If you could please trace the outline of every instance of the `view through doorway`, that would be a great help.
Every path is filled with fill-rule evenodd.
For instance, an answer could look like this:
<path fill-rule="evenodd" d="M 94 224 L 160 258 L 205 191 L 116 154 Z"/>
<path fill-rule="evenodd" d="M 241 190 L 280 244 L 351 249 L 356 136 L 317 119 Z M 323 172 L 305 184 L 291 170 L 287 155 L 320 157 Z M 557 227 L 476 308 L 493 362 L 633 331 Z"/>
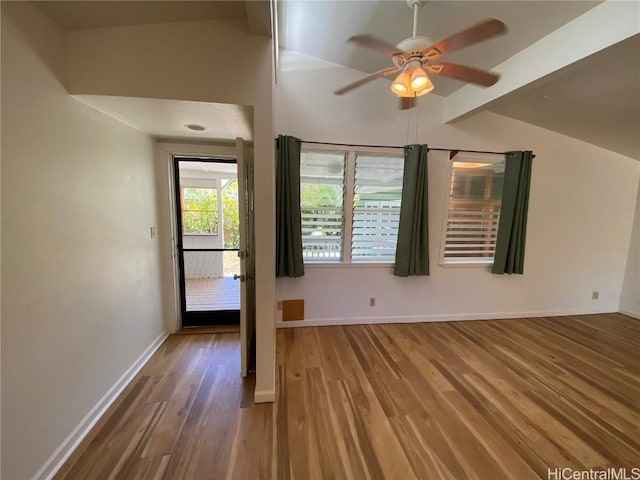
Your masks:
<path fill-rule="evenodd" d="M 240 316 L 240 261 L 238 254 L 240 244 L 237 163 L 235 159 L 197 158 L 175 157 L 175 171 L 176 197 L 179 233 L 178 244 L 180 268 L 182 326 L 201 326 L 238 324 Z"/>

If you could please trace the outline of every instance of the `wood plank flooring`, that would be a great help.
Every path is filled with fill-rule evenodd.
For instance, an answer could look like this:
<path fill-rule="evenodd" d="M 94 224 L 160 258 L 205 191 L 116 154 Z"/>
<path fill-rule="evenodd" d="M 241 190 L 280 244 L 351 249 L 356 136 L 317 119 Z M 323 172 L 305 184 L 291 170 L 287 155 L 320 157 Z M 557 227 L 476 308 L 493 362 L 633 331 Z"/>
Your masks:
<path fill-rule="evenodd" d="M 607 467 L 640 467 L 640 321 L 617 314 L 532 319 L 285 329 L 277 332 L 277 401 L 273 404 L 252 404 L 252 381 L 242 382 L 239 373 L 238 333 L 171 336 L 59 472 L 57 479 L 286 479 L 482 479 L 547 479 L 548 468 L 599 469 Z"/>
<path fill-rule="evenodd" d="M 203 327 L 183 327 L 173 335 L 185 335 L 208 334 L 235 333 L 240 332 L 240 324 L 234 325 L 207 326 Z"/>

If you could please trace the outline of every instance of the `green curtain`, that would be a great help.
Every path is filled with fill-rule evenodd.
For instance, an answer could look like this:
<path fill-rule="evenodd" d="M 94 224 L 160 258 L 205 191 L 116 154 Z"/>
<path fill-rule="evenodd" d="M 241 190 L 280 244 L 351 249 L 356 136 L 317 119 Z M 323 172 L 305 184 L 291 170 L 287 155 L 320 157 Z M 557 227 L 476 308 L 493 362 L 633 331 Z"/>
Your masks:
<path fill-rule="evenodd" d="M 429 275 L 428 207 L 428 196 L 427 145 L 420 145 L 416 144 L 405 146 L 405 156 L 402 194 L 394 271 L 394 275 L 399 276 Z"/>
<path fill-rule="evenodd" d="M 526 230 L 531 173 L 533 155 L 532 151 L 515 151 L 506 153 L 506 160 L 501 210 L 497 237 L 494 264 L 491 273 L 502 274 L 523 274 Z"/>
<path fill-rule="evenodd" d="M 301 216 L 300 193 L 300 163 L 301 141 L 293 136 L 280 135 L 276 142 L 276 277 L 299 277 L 304 275 L 304 268 L 302 252 Z"/>

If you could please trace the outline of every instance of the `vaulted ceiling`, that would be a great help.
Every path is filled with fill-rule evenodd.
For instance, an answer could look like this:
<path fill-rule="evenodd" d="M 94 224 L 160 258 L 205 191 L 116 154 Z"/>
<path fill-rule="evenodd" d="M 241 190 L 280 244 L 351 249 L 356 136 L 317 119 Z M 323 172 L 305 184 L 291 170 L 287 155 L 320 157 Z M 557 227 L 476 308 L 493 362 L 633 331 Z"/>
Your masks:
<path fill-rule="evenodd" d="M 350 44 L 346 40 L 355 34 L 372 33 L 394 45 L 412 35 L 413 13 L 405 1 L 328 1 L 286 0 L 281 3 L 281 17 L 285 27 L 280 30 L 280 45 L 298 52 L 369 73 L 392 66 L 390 58 Z M 483 69 L 491 69 L 541 38 L 600 3 L 596 1 L 553 1 L 549 2 L 531 1 L 425 1 L 419 12 L 418 35 L 430 37 L 435 41 L 450 35 L 489 17 L 500 19 L 509 27 L 509 34 L 461 50 L 446 57 L 448 61 L 465 64 Z M 434 94 L 446 96 L 461 88 L 464 84 L 455 80 L 438 77 L 433 80 L 436 86 Z"/>
<path fill-rule="evenodd" d="M 472 46 L 447 56 L 445 60 L 498 72 L 502 79 L 494 86 L 486 89 L 441 77 L 434 78 L 434 94 L 445 97 L 446 121 L 453 122 L 478 110 L 488 110 L 575 137 L 640 160 L 640 3 L 635 0 L 570 1 L 487 1 L 427 0 L 420 9 L 418 34 L 440 39 L 488 17 L 499 18 L 509 27 L 507 34 Z M 383 55 L 346 43 L 348 37 L 363 33 L 371 33 L 394 44 L 412 35 L 412 13 L 404 0 L 278 0 L 279 46 L 361 71 L 363 75 L 390 66 L 390 60 Z M 244 18 L 252 34 L 270 34 L 269 0 L 194 1 L 186 0 L 149 1 L 98 1 L 42 1 L 34 3 L 66 30 L 181 21 Z M 123 100 L 105 101 L 92 98 L 106 109 L 121 109 L 120 115 L 132 117 L 137 122 L 144 109 L 142 104 L 123 105 Z M 145 129 L 162 136 L 156 121 L 145 122 Z M 147 118 L 154 120 L 159 103 L 150 102 Z M 224 116 L 246 118 L 246 114 L 226 109 Z M 174 110 L 188 116 L 183 105 L 173 105 Z M 342 85 L 326 85 L 328 92 Z M 349 95 L 361 95 L 360 90 Z"/>
<path fill-rule="evenodd" d="M 66 30 L 80 30 L 93 28 L 134 25 L 186 21 L 220 19 L 246 16 L 244 2 L 238 1 L 126 1 L 119 0 L 109 1 L 95 0 L 97 1 L 37 1 L 33 3 Z"/>
<path fill-rule="evenodd" d="M 580 139 L 640 160 L 640 1 L 471 1 L 427 0 L 421 7 L 417 33 L 438 40 L 488 17 L 498 18 L 508 26 L 508 33 L 446 56 L 445 60 L 497 72 L 502 78 L 496 85 L 487 89 L 441 77 L 434 77 L 435 90 L 431 93 L 445 97 L 446 121 L 455 121 L 482 108 Z M 361 71 L 363 75 L 392 66 L 389 57 L 348 43 L 347 39 L 355 34 L 371 33 L 395 45 L 412 34 L 412 13 L 405 1 L 332 1 L 282 0 L 279 9 L 281 47 Z M 364 95 L 365 86 L 348 95 Z M 335 90 L 343 85 L 328 85 L 327 90 Z"/>

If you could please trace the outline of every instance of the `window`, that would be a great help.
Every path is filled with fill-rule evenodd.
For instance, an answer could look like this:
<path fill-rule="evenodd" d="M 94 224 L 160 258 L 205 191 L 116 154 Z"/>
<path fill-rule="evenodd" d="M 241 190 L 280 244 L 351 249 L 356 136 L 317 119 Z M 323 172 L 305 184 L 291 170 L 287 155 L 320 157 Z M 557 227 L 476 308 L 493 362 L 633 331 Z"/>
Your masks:
<path fill-rule="evenodd" d="M 303 150 L 301 156 L 301 200 L 303 257 L 306 263 L 347 263 L 394 262 L 402 185 L 404 154 L 383 151 L 367 152 L 336 150 L 327 151 Z"/>
<path fill-rule="evenodd" d="M 188 234 L 216 234 L 218 231 L 218 206 L 217 189 L 211 188 L 181 187 L 183 222 L 183 233 Z"/>
<path fill-rule="evenodd" d="M 345 166 L 345 153 L 332 153 L 304 152 L 301 156 L 301 205 L 303 256 L 304 260 L 325 261 L 341 261 L 343 246 L 343 190 Z"/>
<path fill-rule="evenodd" d="M 493 264 L 501 204 L 505 162 L 504 157 L 498 156 L 461 155 L 452 161 L 446 219 L 442 251 L 442 265 L 476 264 Z"/>
<path fill-rule="evenodd" d="M 404 159 L 400 157 L 377 157 L 364 155 L 356 157 L 355 171 L 351 257 L 352 262 L 373 261 L 394 262 L 395 254 L 401 200 L 403 167 Z"/>

